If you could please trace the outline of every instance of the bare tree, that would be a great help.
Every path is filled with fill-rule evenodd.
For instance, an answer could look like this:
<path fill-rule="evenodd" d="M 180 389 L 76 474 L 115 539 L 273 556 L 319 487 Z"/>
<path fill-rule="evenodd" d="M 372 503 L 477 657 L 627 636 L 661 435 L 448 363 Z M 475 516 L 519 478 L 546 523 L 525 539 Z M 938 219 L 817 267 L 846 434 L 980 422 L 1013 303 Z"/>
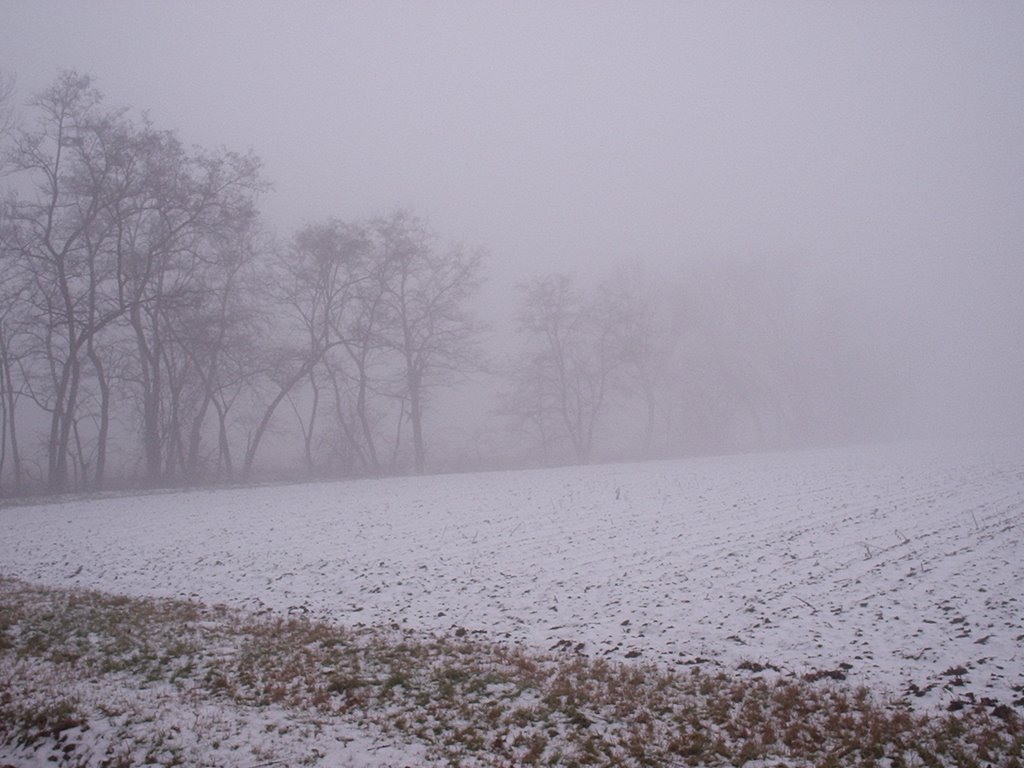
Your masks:
<path fill-rule="evenodd" d="M 11 491 L 15 496 L 22 491 L 24 479 L 23 461 L 18 436 L 18 407 L 22 392 L 20 371 L 25 351 L 19 342 L 25 338 L 25 297 L 29 290 L 28 273 L 19 266 L 19 258 L 9 200 L 0 200 L 0 490 L 3 486 L 5 469 L 10 460 L 12 480 Z M 4 169 L 9 157 L 8 140 L 12 137 L 17 124 L 14 106 L 15 77 L 0 70 L 0 172 Z"/>
<path fill-rule="evenodd" d="M 435 387 L 449 385 L 469 374 L 482 369 L 483 363 L 478 344 L 483 327 L 468 310 L 468 302 L 480 286 L 481 252 L 467 253 L 458 245 L 439 250 L 432 234 L 421 220 L 408 211 L 399 211 L 376 222 L 375 229 L 381 240 L 386 281 L 383 299 L 387 325 L 382 335 L 386 344 L 399 356 L 402 373 L 400 396 L 408 400 L 408 417 L 412 431 L 415 472 L 425 472 L 426 456 L 423 418 L 430 392 Z"/>
<path fill-rule="evenodd" d="M 639 406 L 643 414 L 643 427 L 640 437 L 640 455 L 649 458 L 656 453 L 655 442 L 656 436 L 661 444 L 660 452 L 666 450 L 667 431 L 665 426 L 670 416 L 670 404 L 678 389 L 674 376 L 681 374 L 679 356 L 689 321 L 685 298 L 662 279 L 655 283 L 639 266 L 621 264 L 600 287 L 596 300 L 602 307 L 601 311 L 612 330 L 611 350 L 617 371 L 616 383 L 624 399 Z"/>
<path fill-rule="evenodd" d="M 523 303 L 518 325 L 527 342 L 527 351 L 520 364 L 528 374 L 517 377 L 511 397 L 534 404 L 533 420 L 543 419 L 548 426 L 548 434 L 557 434 L 571 445 L 576 461 L 585 462 L 591 460 L 597 425 L 609 408 L 614 374 L 621 361 L 616 334 L 619 321 L 617 309 L 605 293 L 587 301 L 582 298 L 567 275 L 555 274 L 537 278 L 523 287 Z M 532 393 L 524 391 L 523 386 L 533 389 Z"/>
<path fill-rule="evenodd" d="M 260 245 L 256 219 L 249 218 L 236 222 L 237 226 L 224 232 L 213 244 L 216 254 L 204 264 L 196 290 L 204 298 L 195 311 L 179 314 L 171 328 L 174 342 L 189 358 L 193 375 L 196 401 L 189 420 L 184 477 L 194 482 L 203 474 L 202 442 L 208 414 L 213 410 L 217 418 L 217 454 L 215 476 L 233 474 L 233 467 L 227 421 L 228 413 L 241 389 L 256 373 L 254 362 L 257 358 L 259 308 L 252 305 L 259 294 L 256 284 L 258 259 L 265 249 Z"/>
<path fill-rule="evenodd" d="M 390 263 L 387 258 L 387 242 L 380 237 L 380 230 L 367 226 L 360 226 L 352 233 L 359 238 L 361 258 L 359 269 L 360 278 L 354 284 L 355 293 L 350 312 L 336 317 L 335 332 L 342 342 L 346 355 L 346 366 L 329 366 L 338 424 L 364 471 L 376 476 L 381 473 L 383 466 L 378 445 L 380 441 L 378 430 L 379 414 L 375 406 L 382 396 L 386 398 L 390 378 L 385 331 L 388 318 L 386 297 L 389 291 Z M 341 386 L 344 379 L 348 379 L 349 389 L 353 391 L 350 407 L 346 405 Z M 350 410 L 352 425 L 346 413 Z M 342 372 L 346 369 L 351 371 L 346 375 Z"/>
<path fill-rule="evenodd" d="M 278 407 L 298 384 L 309 377 L 331 349 L 342 343 L 336 332 L 354 294 L 359 275 L 357 268 L 360 258 L 361 243 L 338 222 L 325 225 L 311 225 L 297 234 L 290 247 L 280 255 L 267 279 L 275 305 L 284 315 L 276 344 L 268 347 L 266 354 L 265 375 L 271 384 L 272 393 L 248 442 L 242 474 L 249 477 L 261 441 Z"/>
<path fill-rule="evenodd" d="M 20 393 L 15 381 L 15 370 L 21 360 L 16 347 L 19 327 L 23 325 L 20 315 L 24 311 L 23 296 L 27 287 L 15 268 L 14 255 L 8 246 L 9 224 L 5 206 L 0 202 L 0 489 L 3 485 L 5 467 L 9 456 L 13 475 L 12 492 L 17 495 L 21 490 L 23 478 L 22 461 L 18 441 L 17 409 Z"/>
<path fill-rule="evenodd" d="M 133 123 L 124 110 L 108 109 L 88 76 L 66 71 L 30 104 L 39 120 L 29 129 L 16 131 L 6 158 L 8 169 L 22 177 L 30 195 L 8 198 L 4 248 L 19 284 L 29 286 L 22 299 L 28 352 L 21 389 L 50 415 L 47 477 L 53 491 L 88 482 L 98 488 L 105 476 L 116 380 L 126 383 L 126 391 L 137 404 L 146 478 L 151 483 L 185 472 L 195 462 L 194 442 L 212 398 L 200 368 L 201 354 L 192 348 L 196 318 L 216 314 L 218 259 L 232 257 L 228 243 L 255 220 L 255 196 L 263 186 L 256 157 L 225 152 L 186 151 L 172 133 L 157 131 L 146 121 Z"/>
<path fill-rule="evenodd" d="M 119 235 L 122 295 L 137 348 L 135 355 L 146 477 L 152 483 L 186 465 L 189 440 L 182 435 L 186 421 L 183 398 L 189 385 L 200 403 L 205 402 L 200 376 L 195 369 L 196 355 L 179 345 L 194 340 L 183 330 L 216 299 L 206 281 L 218 258 L 237 256 L 222 244 L 226 237 L 236 236 L 255 218 L 254 195 L 263 187 L 259 177 L 259 162 L 253 155 L 187 153 L 172 134 L 163 133 L 150 135 L 143 193 L 121 216 L 122 226 Z"/>
<path fill-rule="evenodd" d="M 508 366 L 505 375 L 507 387 L 500 394 L 496 415 L 509 419 L 511 432 L 525 435 L 528 455 L 544 466 L 557 458 L 556 452 L 564 434 L 558 423 L 558 388 L 552 385 L 545 359 L 534 350 L 527 350 L 515 357 Z"/>
<path fill-rule="evenodd" d="M 82 464 L 80 421 L 87 377 L 90 373 L 99 385 L 101 405 L 95 480 L 101 482 L 106 436 L 105 425 L 109 415 L 105 372 L 96 353 L 98 335 L 124 313 L 117 299 L 116 218 L 112 214 L 121 199 L 130 193 L 132 155 L 131 136 L 119 111 L 104 110 L 101 96 L 88 77 L 68 71 L 32 102 L 40 117 L 36 129 L 19 131 L 8 154 L 9 168 L 28 177 L 34 185 L 34 198 L 10 202 L 12 246 L 32 286 L 30 296 L 37 350 L 48 373 L 47 391 L 36 391 L 40 404 L 51 414 L 48 444 L 48 482 L 53 490 L 64 490 L 70 485 L 69 460 L 74 454 Z"/>

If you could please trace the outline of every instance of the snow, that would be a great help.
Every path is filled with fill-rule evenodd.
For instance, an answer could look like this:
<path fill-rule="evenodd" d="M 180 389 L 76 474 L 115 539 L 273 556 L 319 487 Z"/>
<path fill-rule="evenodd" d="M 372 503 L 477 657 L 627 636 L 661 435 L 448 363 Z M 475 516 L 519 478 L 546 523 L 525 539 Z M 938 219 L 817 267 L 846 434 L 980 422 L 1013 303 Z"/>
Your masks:
<path fill-rule="evenodd" d="M 849 682 L 908 697 L 921 707 L 941 707 L 969 693 L 1010 703 L 1024 677 L 1024 440 L 979 443 L 920 443 L 618 465 L 201 491 L 79 500 L 0 509 L 0 574 L 55 586 L 74 585 L 133 595 L 186 597 L 248 609 L 301 613 L 345 625 L 396 624 L 430 632 L 460 629 L 545 650 L 558 646 L 608 658 L 719 666 L 733 672 L 744 661 L 799 673 L 842 670 Z"/>

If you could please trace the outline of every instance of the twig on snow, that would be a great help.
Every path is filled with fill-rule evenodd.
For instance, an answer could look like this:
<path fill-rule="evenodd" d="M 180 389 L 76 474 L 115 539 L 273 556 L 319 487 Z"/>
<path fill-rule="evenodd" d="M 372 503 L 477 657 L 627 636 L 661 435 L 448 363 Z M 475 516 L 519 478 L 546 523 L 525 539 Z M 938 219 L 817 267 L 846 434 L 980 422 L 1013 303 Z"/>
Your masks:
<path fill-rule="evenodd" d="M 818 612 L 818 609 L 813 605 L 804 599 L 797 595 L 794 595 L 795 598 L 806 605 L 812 610 L 812 614 Z"/>

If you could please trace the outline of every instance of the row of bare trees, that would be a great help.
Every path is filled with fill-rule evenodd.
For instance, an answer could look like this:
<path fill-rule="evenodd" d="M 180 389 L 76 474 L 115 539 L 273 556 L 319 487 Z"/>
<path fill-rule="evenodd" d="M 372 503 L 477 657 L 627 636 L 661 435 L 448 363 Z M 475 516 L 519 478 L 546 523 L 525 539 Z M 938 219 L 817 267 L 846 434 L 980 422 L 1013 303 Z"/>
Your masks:
<path fill-rule="evenodd" d="M 600 284 L 589 286 L 566 274 L 546 274 L 523 285 L 518 323 L 522 350 L 509 367 L 508 384 L 502 396 L 502 409 L 532 452 L 544 462 L 591 461 L 595 456 L 628 458 L 780 448 L 864 437 L 874 425 L 866 422 L 865 411 L 877 413 L 884 394 L 867 373 L 866 340 L 855 335 L 839 294 L 812 272 L 752 261 L 690 268 L 678 280 L 654 279 L 637 268 L 621 267 Z M 870 399 L 872 409 L 857 408 Z"/>
<path fill-rule="evenodd" d="M 10 182 L 0 210 L 0 479 L 17 493 L 34 484 L 56 492 L 105 486 L 113 446 L 118 446 L 118 479 L 136 475 L 149 485 L 249 476 L 281 405 L 288 402 L 301 423 L 307 465 L 312 470 L 327 441 L 336 464 L 367 475 L 395 469 L 407 459 L 418 472 L 426 467 L 425 404 L 434 388 L 477 366 L 479 326 L 465 308 L 479 282 L 480 254 L 441 245 L 421 220 L 404 210 L 376 220 L 348 224 L 334 221 L 305 227 L 286 246 L 278 246 L 262 231 L 256 202 L 266 185 L 255 155 L 185 147 L 177 137 L 106 103 L 88 76 L 67 72 L 30 102 L 21 126 L 3 112 L 3 169 Z M 0 106 L 10 106 L 11 82 L 5 79 Z M 33 444 L 24 442 L 25 428 L 32 427 Z"/>
<path fill-rule="evenodd" d="M 482 350 L 483 329 L 470 310 L 481 281 L 482 253 L 442 242 L 408 210 L 358 222 L 330 220 L 308 224 L 282 244 L 267 234 L 260 221 L 258 199 L 267 186 L 255 155 L 185 147 L 176 135 L 107 105 L 88 76 L 68 72 L 30 102 L 19 124 L 10 108 L 13 82 L 0 77 L 0 139 L 7 190 L 0 204 L 0 491 L 99 489 L 114 481 L 153 485 L 253 478 L 259 468 L 297 463 L 308 474 L 361 476 L 471 465 L 428 461 L 429 408 L 441 388 L 456 387 L 502 358 Z M 555 273 L 522 285 L 518 329 L 522 349 L 504 367 L 498 411 L 478 415 L 478 431 L 493 442 L 473 465 L 575 462 L 780 447 L 856 437 L 865 412 L 850 405 L 882 398 L 865 376 L 863 340 L 850 333 L 839 297 L 806 271 L 753 262 L 695 266 L 668 281 L 625 266 L 597 285 Z"/>
<path fill-rule="evenodd" d="M 266 371 L 272 391 L 246 452 L 246 472 L 277 407 L 287 401 L 295 412 L 301 428 L 306 466 L 314 471 L 318 454 L 314 441 L 323 412 L 331 420 L 321 437 L 332 442 L 330 454 L 335 466 L 348 473 L 376 475 L 397 470 L 408 430 L 412 468 L 419 474 L 426 469 L 425 407 L 434 388 L 452 385 L 484 367 L 479 341 L 483 329 L 467 308 L 479 285 L 482 255 L 456 246 L 442 246 L 421 220 L 407 211 L 399 211 L 367 222 L 331 221 L 305 226 L 265 275 L 280 324 Z"/>
<path fill-rule="evenodd" d="M 258 161 L 250 156 L 187 150 L 174 135 L 128 119 L 124 110 L 108 109 L 88 77 L 68 71 L 30 103 L 32 124 L 13 132 L 3 163 L 13 183 L 3 211 L 3 366 L 7 387 L 8 444 L 16 466 L 21 460 L 15 438 L 19 401 L 26 398 L 49 421 L 44 451 L 46 486 L 57 491 L 104 484 L 117 389 L 131 390 L 138 417 L 146 477 L 152 482 L 185 464 L 182 413 L 187 371 L 201 362 L 188 341 L 190 322 L 225 286 L 238 236 L 256 222 L 255 196 L 262 187 Z"/>

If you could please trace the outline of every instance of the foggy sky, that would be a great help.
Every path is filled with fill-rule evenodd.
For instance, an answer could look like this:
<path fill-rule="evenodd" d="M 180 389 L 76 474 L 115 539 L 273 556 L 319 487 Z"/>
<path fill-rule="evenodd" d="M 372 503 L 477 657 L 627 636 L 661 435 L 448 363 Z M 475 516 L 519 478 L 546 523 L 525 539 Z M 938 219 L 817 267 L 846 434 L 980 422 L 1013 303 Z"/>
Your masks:
<path fill-rule="evenodd" d="M 270 225 L 284 235 L 305 221 L 367 216 L 404 204 L 426 216 L 438 232 L 490 250 L 488 305 L 507 316 L 516 283 L 545 270 L 599 275 L 621 260 L 643 259 L 667 274 L 687 263 L 752 256 L 812 266 L 848 290 L 891 365 L 915 364 L 919 418 L 953 430 L 979 419 L 990 429 L 1024 429 L 1024 308 L 1024 3 L 686 3 L 568 2 L 486 3 L 52 2 L 0 0 L 0 69 L 15 73 L 22 99 L 51 83 L 61 66 L 93 74 L 110 102 L 148 110 L 157 127 L 177 129 L 188 142 L 257 152 L 274 187 L 262 204 Z"/>

